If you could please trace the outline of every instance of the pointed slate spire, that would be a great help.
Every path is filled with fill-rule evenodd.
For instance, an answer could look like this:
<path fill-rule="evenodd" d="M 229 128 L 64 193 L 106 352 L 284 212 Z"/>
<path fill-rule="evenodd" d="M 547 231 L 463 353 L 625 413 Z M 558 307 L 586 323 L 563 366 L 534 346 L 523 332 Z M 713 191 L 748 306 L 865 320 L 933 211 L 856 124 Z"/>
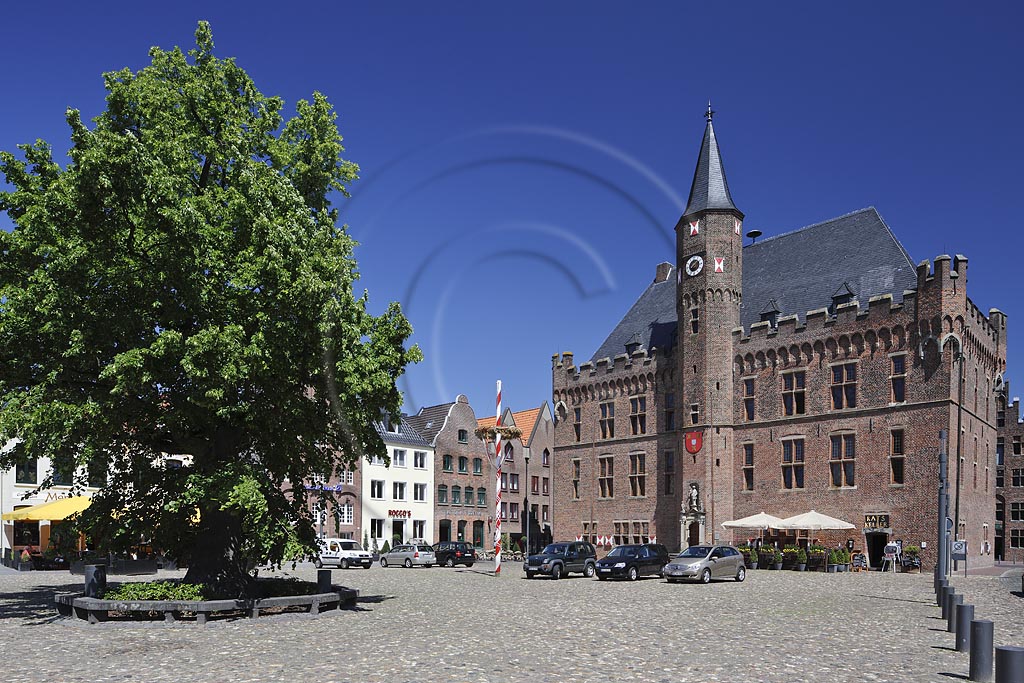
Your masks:
<path fill-rule="evenodd" d="M 705 115 L 707 122 L 699 156 L 684 216 L 710 209 L 731 210 L 739 212 L 732 200 L 729 190 L 712 121 L 714 113 L 709 102 L 708 109 Z"/>

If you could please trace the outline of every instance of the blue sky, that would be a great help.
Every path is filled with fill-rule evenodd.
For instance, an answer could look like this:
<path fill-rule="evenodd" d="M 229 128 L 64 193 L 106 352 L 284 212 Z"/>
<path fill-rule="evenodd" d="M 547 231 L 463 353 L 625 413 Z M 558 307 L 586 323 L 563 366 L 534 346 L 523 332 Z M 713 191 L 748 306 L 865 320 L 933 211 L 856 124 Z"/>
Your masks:
<path fill-rule="evenodd" d="M 674 258 L 672 230 L 686 201 L 710 97 L 733 199 L 746 216 L 744 227 L 775 235 L 872 205 L 877 208 L 916 262 L 950 252 L 969 256 L 969 295 L 983 311 L 996 306 L 1009 314 L 1009 378 L 1024 355 L 1024 308 L 1018 288 L 1021 248 L 1016 201 L 1024 184 L 1024 114 L 1019 37 L 1024 11 L 1014 3 L 533 3 L 330 3 L 200 2 L 148 3 L 8 3 L 0 49 L 0 150 L 43 137 L 61 154 L 70 146 L 62 112 L 71 105 L 89 119 L 103 108 L 102 71 L 145 66 L 150 45 L 189 47 L 197 20 L 210 20 L 219 56 L 234 56 L 265 94 L 281 95 L 289 105 L 319 89 L 336 107 L 348 157 L 363 168 L 351 199 L 339 203 L 343 218 L 362 245 L 356 254 L 375 312 L 392 300 L 401 300 L 427 359 L 402 380 L 409 411 L 466 393 L 480 416 L 493 413 L 494 379 L 503 379 L 505 404 L 520 410 L 550 397 L 550 355 L 570 350 L 587 359 L 653 277 L 656 263 Z"/>

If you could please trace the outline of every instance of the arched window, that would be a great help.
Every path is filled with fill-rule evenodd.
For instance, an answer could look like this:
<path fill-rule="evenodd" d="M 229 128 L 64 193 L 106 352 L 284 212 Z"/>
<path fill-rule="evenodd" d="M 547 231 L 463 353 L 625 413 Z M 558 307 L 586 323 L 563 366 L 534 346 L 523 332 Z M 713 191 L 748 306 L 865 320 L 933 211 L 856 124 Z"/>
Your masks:
<path fill-rule="evenodd" d="M 448 504 L 448 487 L 445 485 L 439 485 L 437 491 L 437 502 L 440 504 Z"/>
<path fill-rule="evenodd" d="M 451 501 L 452 505 L 461 505 L 462 500 L 461 497 L 461 488 L 458 486 L 453 486 L 451 491 L 452 495 Z"/>
<path fill-rule="evenodd" d="M 472 487 L 465 487 L 464 492 L 464 497 L 465 505 L 470 506 L 474 504 L 474 492 L 476 490 Z"/>
<path fill-rule="evenodd" d="M 513 448 L 511 443 L 507 443 L 504 450 L 505 454 L 505 461 L 513 461 Z"/>
<path fill-rule="evenodd" d="M 542 453 L 542 466 L 550 466 L 550 454 L 549 449 L 545 448 Z"/>
<path fill-rule="evenodd" d="M 459 473 L 468 473 L 468 458 L 465 456 L 459 456 L 458 461 L 458 468 Z"/>
<path fill-rule="evenodd" d="M 473 474 L 478 475 L 482 474 L 482 468 L 483 460 L 480 458 L 474 458 L 473 463 Z"/>

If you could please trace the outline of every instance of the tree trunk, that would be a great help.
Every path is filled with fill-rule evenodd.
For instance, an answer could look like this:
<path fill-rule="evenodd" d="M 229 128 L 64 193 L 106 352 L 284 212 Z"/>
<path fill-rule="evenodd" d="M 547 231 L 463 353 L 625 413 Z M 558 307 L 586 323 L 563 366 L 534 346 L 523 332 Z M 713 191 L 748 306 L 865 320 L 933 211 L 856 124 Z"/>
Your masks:
<path fill-rule="evenodd" d="M 184 582 L 205 584 L 209 593 L 216 597 L 227 597 L 248 598 L 253 597 L 255 582 L 243 552 L 243 537 L 240 518 L 226 511 L 221 510 L 218 502 L 211 501 L 200 508 L 201 517 L 200 530 Z"/>

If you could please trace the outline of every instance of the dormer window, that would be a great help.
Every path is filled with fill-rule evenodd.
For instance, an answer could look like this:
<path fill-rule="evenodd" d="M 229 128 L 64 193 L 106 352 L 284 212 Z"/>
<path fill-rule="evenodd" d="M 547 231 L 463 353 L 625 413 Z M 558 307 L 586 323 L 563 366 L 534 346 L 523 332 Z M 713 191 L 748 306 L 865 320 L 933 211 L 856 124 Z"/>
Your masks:
<path fill-rule="evenodd" d="M 627 354 L 631 356 L 638 349 L 642 346 L 642 342 L 639 333 L 634 333 L 630 338 L 625 344 L 625 349 Z"/>
<path fill-rule="evenodd" d="M 777 328 L 778 324 L 778 317 L 781 312 L 775 299 L 770 299 L 760 313 L 760 322 L 768 322 L 772 328 Z"/>
<path fill-rule="evenodd" d="M 832 303 L 828 309 L 830 316 L 835 316 L 838 308 L 840 305 L 852 302 L 856 299 L 856 295 L 850 287 L 848 283 L 844 282 L 831 297 Z"/>

